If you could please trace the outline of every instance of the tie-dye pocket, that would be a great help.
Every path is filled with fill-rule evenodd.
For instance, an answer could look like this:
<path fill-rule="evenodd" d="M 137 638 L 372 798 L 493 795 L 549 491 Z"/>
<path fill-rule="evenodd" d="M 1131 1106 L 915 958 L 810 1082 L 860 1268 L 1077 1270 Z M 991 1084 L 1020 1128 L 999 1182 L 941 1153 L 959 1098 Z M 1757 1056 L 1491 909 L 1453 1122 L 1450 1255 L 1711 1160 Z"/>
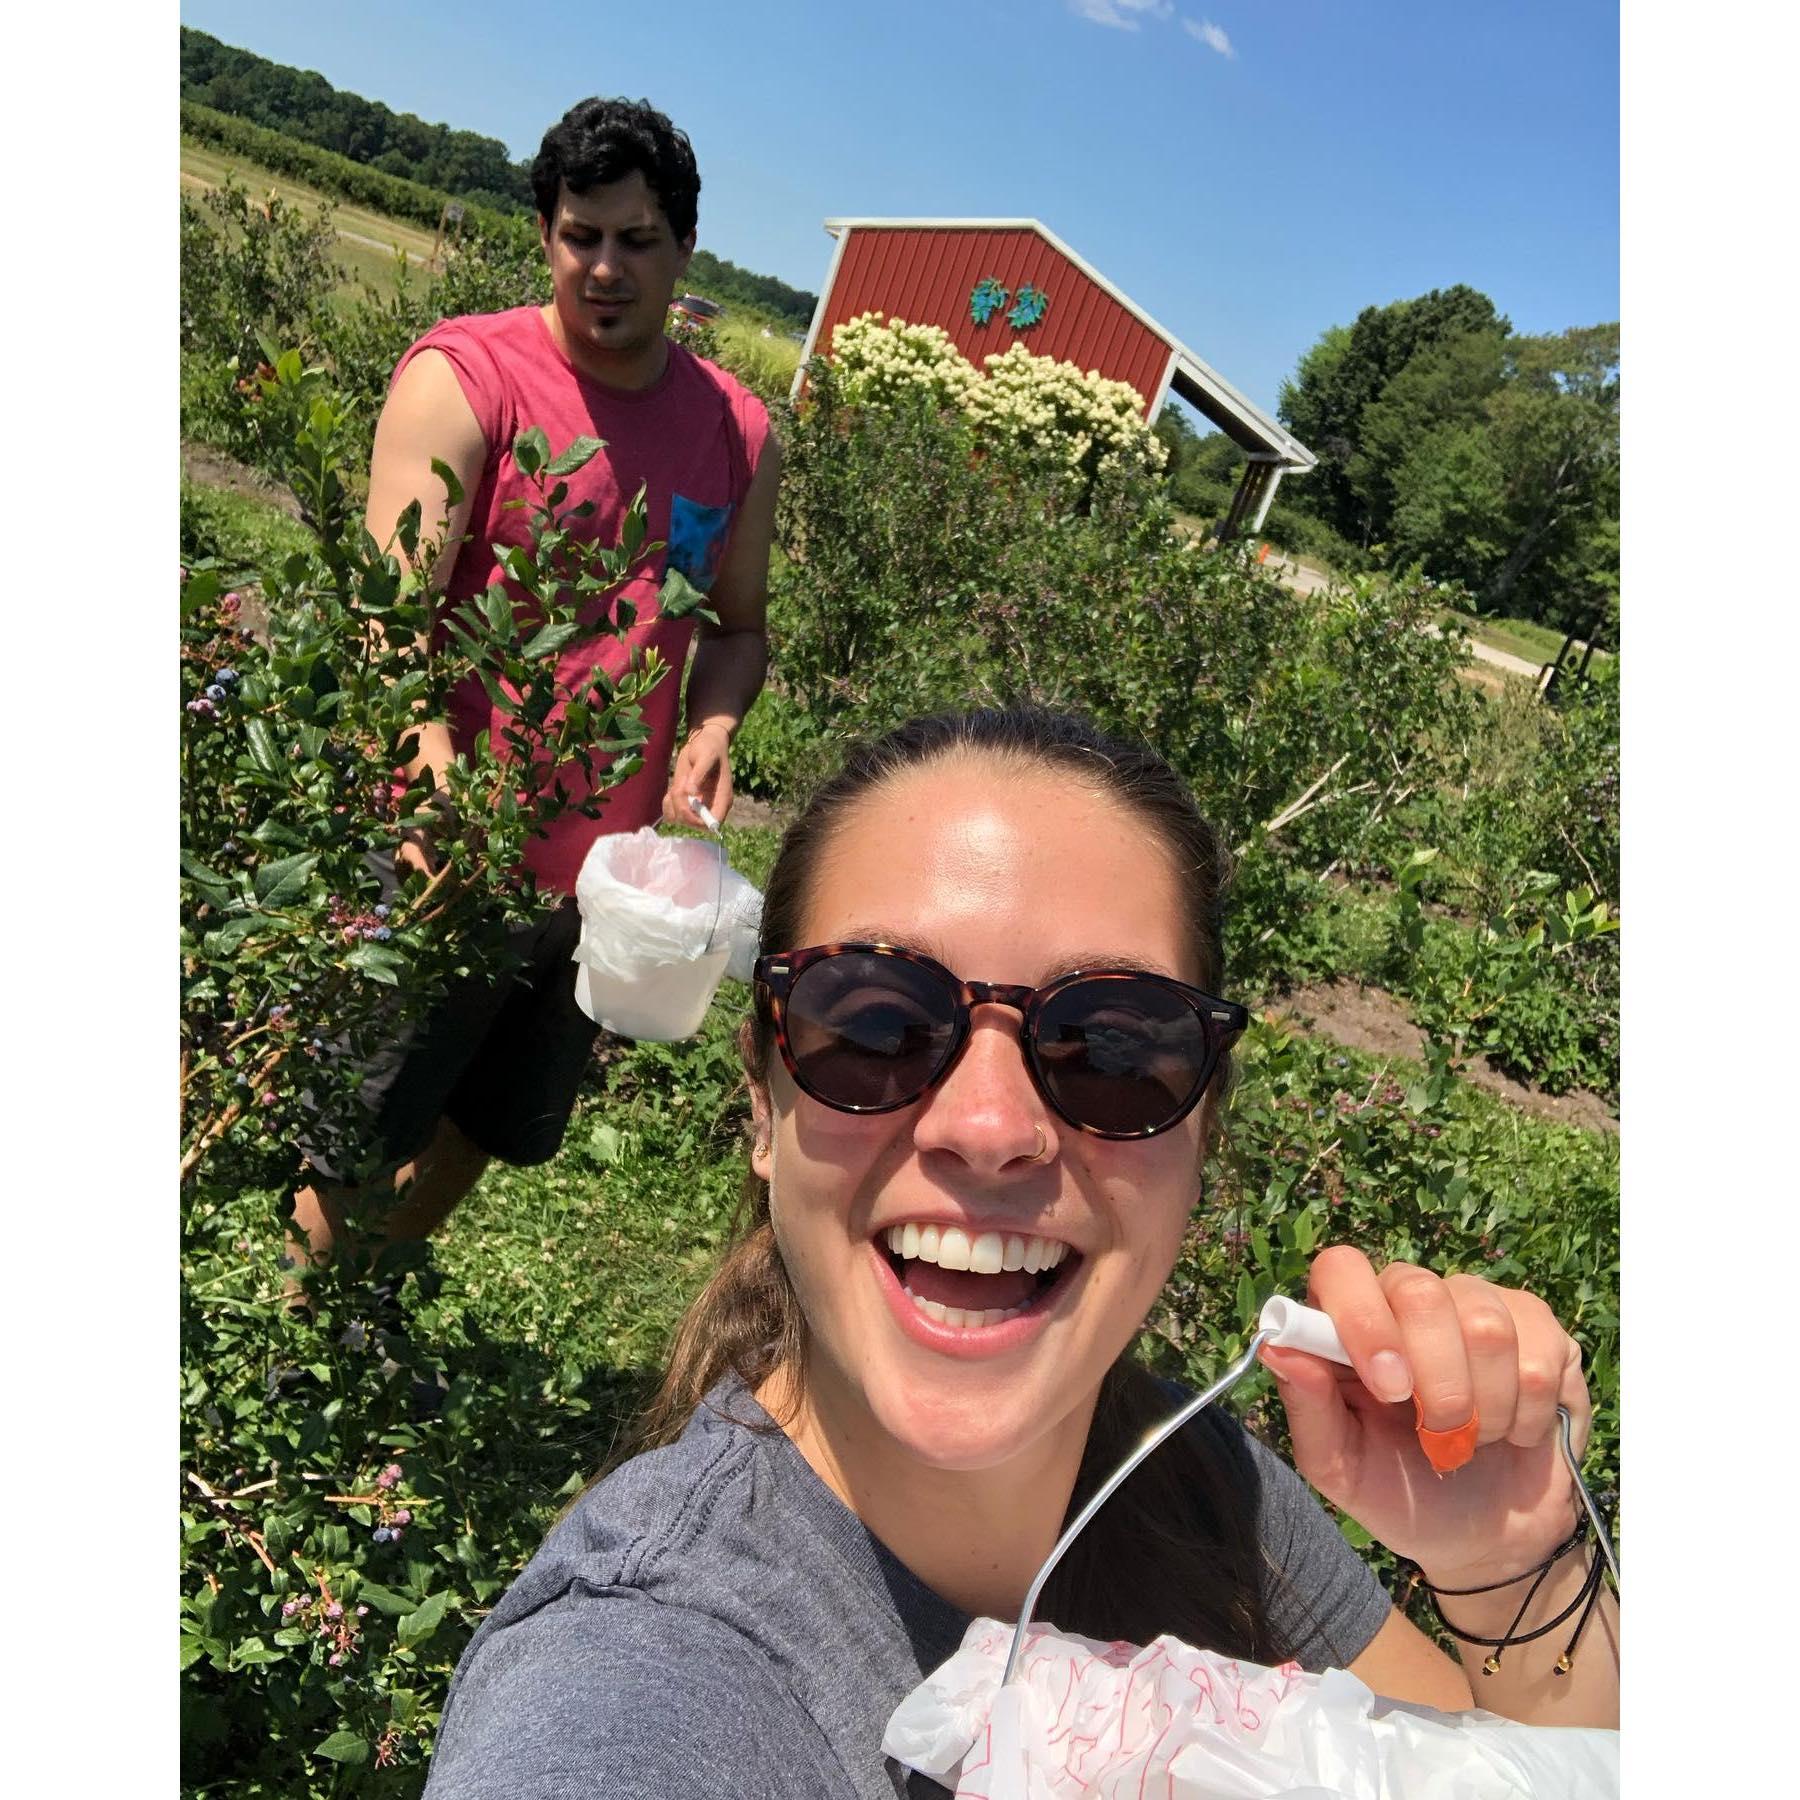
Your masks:
<path fill-rule="evenodd" d="M 672 498 L 667 548 L 667 565 L 678 570 L 702 592 L 710 591 L 719 570 L 734 508 L 730 505 L 704 506 L 678 493 Z"/>

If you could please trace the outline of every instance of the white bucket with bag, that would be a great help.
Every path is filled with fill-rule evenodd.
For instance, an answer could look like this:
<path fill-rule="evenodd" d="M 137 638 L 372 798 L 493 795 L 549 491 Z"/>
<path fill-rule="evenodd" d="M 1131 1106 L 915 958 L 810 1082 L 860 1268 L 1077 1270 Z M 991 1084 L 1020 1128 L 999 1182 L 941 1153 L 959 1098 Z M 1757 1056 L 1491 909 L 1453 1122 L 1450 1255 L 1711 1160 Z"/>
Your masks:
<path fill-rule="evenodd" d="M 587 1017 L 620 1036 L 651 1041 L 675 1041 L 697 1034 L 723 977 L 749 981 L 756 954 L 763 896 L 755 886 L 730 867 L 721 841 L 668 837 L 649 826 L 634 832 L 603 835 L 589 849 L 575 884 L 582 931 L 574 953 L 576 1002 Z M 701 809 L 710 830 L 717 832 L 716 822 Z"/>

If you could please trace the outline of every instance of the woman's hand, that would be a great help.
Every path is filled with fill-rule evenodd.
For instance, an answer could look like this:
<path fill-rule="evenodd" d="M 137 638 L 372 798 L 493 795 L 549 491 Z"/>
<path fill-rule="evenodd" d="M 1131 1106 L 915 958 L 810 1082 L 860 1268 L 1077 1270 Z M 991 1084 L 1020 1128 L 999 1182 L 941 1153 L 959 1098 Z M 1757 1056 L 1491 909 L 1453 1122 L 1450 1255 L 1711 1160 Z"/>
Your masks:
<path fill-rule="evenodd" d="M 1429 1580 L 1443 1587 L 1474 1586 L 1518 1575 L 1543 1561 L 1574 1529 L 1579 1504 L 1559 1447 L 1558 1404 L 1569 1408 L 1577 1458 L 1587 1441 L 1592 1409 L 1576 1346 L 1541 1299 L 1460 1273 L 1443 1279 L 1410 1263 L 1392 1263 L 1377 1273 L 1365 1254 L 1337 1245 L 1315 1257 L 1309 1276 L 1309 1302 L 1330 1315 L 1354 1367 L 1346 1368 L 1302 1352 L 1266 1347 L 1261 1357 L 1276 1379 L 1288 1414 L 1296 1465 L 1313 1486 L 1392 1550 L 1417 1562 Z M 1454 1432 L 1475 1418 L 1473 1456 L 1452 1472 L 1439 1476 L 1421 1445 L 1418 1430 Z"/>
<path fill-rule="evenodd" d="M 729 759 L 730 733 L 722 723 L 705 724 L 690 733 L 680 750 L 664 800 L 664 821 L 704 828 L 704 823 L 690 806 L 690 797 L 697 797 L 721 823 L 730 811 L 733 796 L 732 777 Z"/>

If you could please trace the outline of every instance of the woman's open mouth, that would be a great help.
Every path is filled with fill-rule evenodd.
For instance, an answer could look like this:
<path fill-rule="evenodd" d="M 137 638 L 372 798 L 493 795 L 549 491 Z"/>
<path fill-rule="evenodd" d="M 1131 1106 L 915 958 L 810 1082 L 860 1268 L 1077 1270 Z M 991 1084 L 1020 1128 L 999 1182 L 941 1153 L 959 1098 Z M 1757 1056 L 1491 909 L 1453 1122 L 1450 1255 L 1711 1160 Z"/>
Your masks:
<path fill-rule="evenodd" d="M 919 1315 L 939 1326 L 965 1332 L 992 1330 L 1041 1309 L 1081 1263 L 1081 1254 L 1063 1241 L 1029 1234 L 989 1232 L 972 1235 L 956 1227 L 909 1223 L 892 1225 L 876 1240 L 902 1294 Z"/>

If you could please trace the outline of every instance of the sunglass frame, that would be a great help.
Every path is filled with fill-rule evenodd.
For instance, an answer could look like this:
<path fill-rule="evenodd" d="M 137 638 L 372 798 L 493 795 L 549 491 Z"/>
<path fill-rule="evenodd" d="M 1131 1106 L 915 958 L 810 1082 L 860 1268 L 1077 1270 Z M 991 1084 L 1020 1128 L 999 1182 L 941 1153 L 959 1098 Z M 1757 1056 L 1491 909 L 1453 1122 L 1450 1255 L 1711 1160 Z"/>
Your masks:
<path fill-rule="evenodd" d="M 783 1064 L 802 1091 L 833 1110 L 856 1115 L 879 1115 L 911 1106 L 947 1075 L 972 1032 L 972 1008 L 978 1004 L 1001 1004 L 1021 1013 L 1018 1036 L 1026 1067 L 1041 1098 L 1069 1127 L 1111 1141 L 1145 1140 L 1174 1128 L 1205 1097 L 1225 1054 L 1250 1023 L 1248 1009 L 1167 976 L 1138 969 L 1086 969 L 1071 971 L 1040 988 L 962 980 L 938 961 L 921 952 L 882 943 L 848 941 L 761 956 L 753 969 L 753 1000 L 770 1024 Z M 1209 1056 L 1189 1096 L 1168 1119 L 1147 1129 L 1114 1132 L 1071 1116 L 1056 1099 L 1038 1053 L 1035 1026 L 1045 1006 L 1073 984 L 1090 981 L 1126 979 L 1146 983 L 1176 994 L 1194 1010 L 1202 1025 Z M 953 998 L 952 1034 L 946 1051 L 918 1091 L 898 1100 L 872 1105 L 851 1105 L 816 1092 L 800 1069 L 787 1032 L 786 1003 L 796 980 L 816 963 L 852 953 L 889 957 L 917 966 L 940 980 Z"/>

